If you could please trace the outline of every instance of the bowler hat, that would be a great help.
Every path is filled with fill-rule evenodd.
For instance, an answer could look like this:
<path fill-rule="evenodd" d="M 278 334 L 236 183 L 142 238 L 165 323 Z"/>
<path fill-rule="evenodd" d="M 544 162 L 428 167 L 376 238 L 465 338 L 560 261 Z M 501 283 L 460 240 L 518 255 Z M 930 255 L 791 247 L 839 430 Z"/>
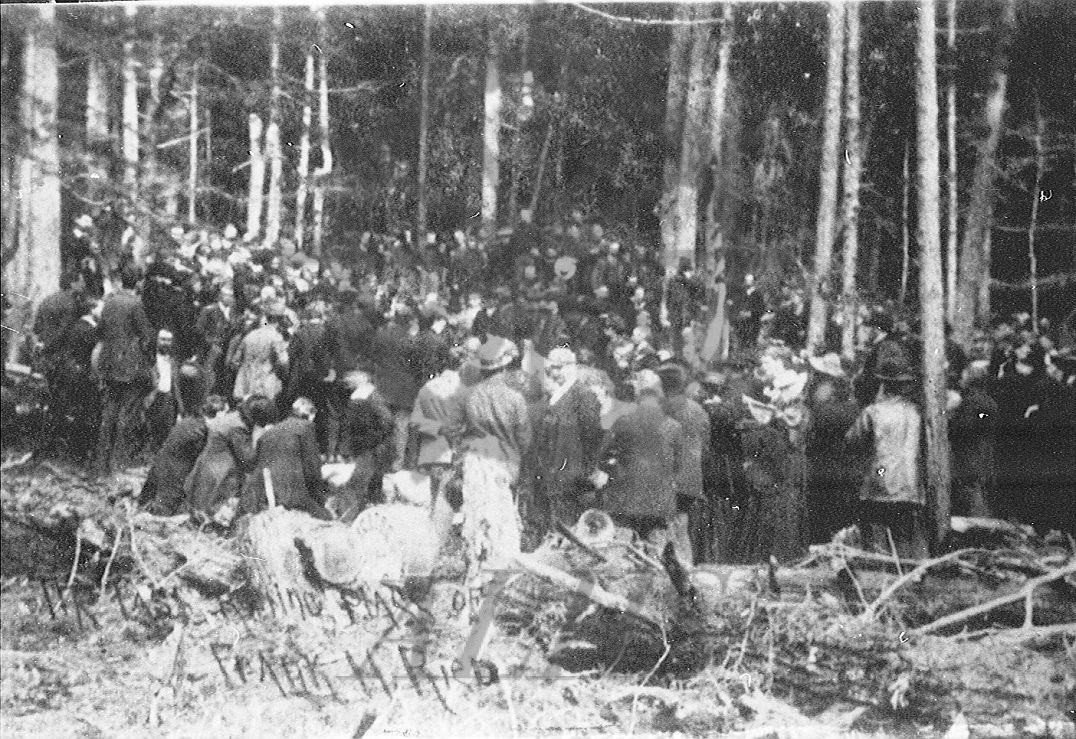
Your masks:
<path fill-rule="evenodd" d="M 519 350 L 515 343 L 505 338 L 491 335 L 478 351 L 477 356 L 481 370 L 496 370 L 507 366 L 519 356 Z"/>

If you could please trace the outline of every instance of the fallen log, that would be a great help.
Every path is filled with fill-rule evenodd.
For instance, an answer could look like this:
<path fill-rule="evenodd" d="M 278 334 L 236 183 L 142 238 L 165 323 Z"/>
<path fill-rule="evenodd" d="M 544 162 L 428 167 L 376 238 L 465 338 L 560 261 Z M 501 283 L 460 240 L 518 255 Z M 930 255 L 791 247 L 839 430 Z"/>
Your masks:
<path fill-rule="evenodd" d="M 991 600 L 985 603 L 974 606 L 938 619 L 926 625 L 913 630 L 911 634 L 927 634 L 957 624 L 962 623 L 976 616 L 985 614 L 999 607 L 1022 600 L 1026 601 L 1025 621 L 1023 626 L 1028 627 L 1032 626 L 1033 606 L 1032 596 L 1038 587 L 1076 573 L 1076 561 L 1066 566 L 1055 570 L 1047 574 L 1028 581 L 1017 591 Z"/>

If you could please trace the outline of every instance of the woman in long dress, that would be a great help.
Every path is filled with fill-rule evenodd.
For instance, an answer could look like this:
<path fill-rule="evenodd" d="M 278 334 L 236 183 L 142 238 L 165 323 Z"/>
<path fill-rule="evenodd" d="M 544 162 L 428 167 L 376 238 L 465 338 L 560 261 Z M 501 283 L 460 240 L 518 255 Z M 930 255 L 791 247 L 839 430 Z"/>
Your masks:
<path fill-rule="evenodd" d="M 279 327 L 281 319 L 264 316 L 261 320 L 260 325 L 241 340 L 232 361 L 238 369 L 232 397 L 240 401 L 252 395 L 262 395 L 275 401 L 283 386 L 278 372 L 288 364 L 287 344 Z"/>
<path fill-rule="evenodd" d="M 185 483 L 187 506 L 191 512 L 202 512 L 212 517 L 228 500 L 239 496 L 247 473 L 254 467 L 255 451 L 252 433 L 256 426 L 263 426 L 270 422 L 275 414 L 275 407 L 265 396 L 254 396 L 237 409 L 222 413 L 206 421 L 208 432 L 206 444 Z"/>

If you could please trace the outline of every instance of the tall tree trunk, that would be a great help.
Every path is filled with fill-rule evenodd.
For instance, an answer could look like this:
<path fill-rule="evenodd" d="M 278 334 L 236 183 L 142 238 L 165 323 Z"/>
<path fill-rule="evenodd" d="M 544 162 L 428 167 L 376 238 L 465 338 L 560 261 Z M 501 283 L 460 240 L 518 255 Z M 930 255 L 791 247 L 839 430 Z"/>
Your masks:
<path fill-rule="evenodd" d="M 510 162 L 511 160 L 511 172 L 508 203 L 509 221 L 513 228 L 518 223 L 519 207 L 519 193 L 523 172 L 524 142 L 523 131 L 531 113 L 531 106 L 525 105 L 525 98 L 530 98 L 531 92 L 532 74 L 529 69 L 530 24 L 529 26 L 529 15 L 523 23 L 521 47 L 521 63 L 520 67 L 521 81 L 520 98 L 517 109 L 516 125 L 512 134 Z"/>
<path fill-rule="evenodd" d="M 259 237 L 261 230 L 261 218 L 263 207 L 263 199 L 265 164 L 262 148 L 263 125 L 261 117 L 255 113 L 249 113 L 250 163 L 250 173 L 247 208 L 247 225 L 244 240 L 253 241 Z"/>
<path fill-rule="evenodd" d="M 333 161 L 330 138 L 328 90 L 328 70 L 326 53 L 327 35 L 326 16 L 324 7 L 318 7 L 315 11 L 317 21 L 319 45 L 318 70 L 318 124 L 321 164 L 314 174 L 315 181 L 312 213 L 313 223 L 312 243 L 313 255 L 321 257 L 324 227 L 324 211 L 326 182 L 333 169 Z"/>
<path fill-rule="evenodd" d="M 499 71 L 498 49 L 491 29 L 487 47 L 484 104 L 483 157 L 481 204 L 481 221 L 483 228 L 491 235 L 496 232 L 497 220 L 497 198 L 499 182 L 500 135 L 501 123 L 501 106 L 502 96 Z"/>
<path fill-rule="evenodd" d="M 555 130 L 555 121 L 551 121 L 547 130 L 539 156 L 529 207 L 535 218 L 537 218 L 537 210 L 542 183 L 550 148 Z"/>
<path fill-rule="evenodd" d="M 824 341 L 830 295 L 830 275 L 836 216 L 839 167 L 839 151 L 841 120 L 841 99 L 845 28 L 843 3 L 830 0 L 828 12 L 827 74 L 820 173 L 820 193 L 817 217 L 814 267 L 811 283 L 810 306 L 807 334 L 807 350 L 812 354 Z"/>
<path fill-rule="evenodd" d="M 134 48 L 136 5 L 126 3 L 125 10 L 127 21 L 123 46 L 122 74 L 123 80 L 122 124 L 122 149 L 124 165 L 123 180 L 125 193 L 133 204 L 138 201 L 139 134 L 138 83 L 137 64 Z"/>
<path fill-rule="evenodd" d="M 429 94 L 431 51 L 432 17 L 433 10 L 431 5 L 426 5 L 424 17 L 420 83 L 419 153 L 418 154 L 416 228 L 416 242 L 424 245 L 427 228 L 427 193 L 429 133 Z"/>
<path fill-rule="evenodd" d="M 917 240 L 919 248 L 919 298 L 921 309 L 926 478 L 928 509 L 931 514 L 933 543 L 939 548 L 949 531 L 950 501 L 949 449 L 946 410 L 946 340 L 944 322 L 943 272 L 940 240 L 938 104 L 936 49 L 936 0 L 919 0 L 918 8 L 916 57 L 917 121 Z"/>
<path fill-rule="evenodd" d="M 906 141 L 902 172 L 903 176 L 902 203 L 901 253 L 902 257 L 900 279 L 899 302 L 903 305 L 906 299 L 908 286 L 910 267 L 910 147 Z"/>
<path fill-rule="evenodd" d="M 957 5 L 956 0 L 947 0 L 947 45 L 948 59 L 946 100 L 947 120 L 946 132 L 947 136 L 947 166 L 946 179 L 948 199 L 947 214 L 946 316 L 950 323 L 954 320 L 957 304 L 958 246 L 958 183 L 956 73 L 955 69 Z"/>
<path fill-rule="evenodd" d="M 88 145 L 100 144 L 107 141 L 109 136 L 108 127 L 109 96 L 108 91 L 108 76 L 107 69 L 102 59 L 91 51 L 87 63 L 86 118 L 86 140 Z"/>
<path fill-rule="evenodd" d="M 676 191 L 676 216 L 677 228 L 673 252 L 666 254 L 666 267 L 673 268 L 682 259 L 688 259 L 694 265 L 699 219 L 698 199 L 702 168 L 706 156 L 709 139 L 706 121 L 710 75 L 714 54 L 710 38 L 710 27 L 706 25 L 693 26 L 693 38 L 683 130 L 679 172 Z M 699 17 L 708 12 L 697 10 Z"/>
<path fill-rule="evenodd" d="M 1030 275 L 1031 311 L 1034 333 L 1039 334 L 1039 314 L 1037 256 L 1035 250 L 1035 241 L 1040 200 L 1042 179 L 1045 172 L 1045 158 L 1043 142 L 1045 131 L 1045 119 L 1042 112 L 1038 90 L 1035 94 L 1035 104 L 1036 126 L 1033 138 L 1035 157 L 1035 181 L 1031 193 L 1031 212 L 1028 233 L 1028 250 Z"/>
<path fill-rule="evenodd" d="M 18 173 L 18 246 L 7 267 L 5 286 L 28 300 L 13 301 L 15 306 L 9 315 L 10 328 L 29 333 L 34 309 L 44 297 L 59 289 L 61 221 L 60 159 L 57 131 L 59 81 L 56 48 L 55 7 L 49 3 L 28 8 L 24 42 L 20 114 L 24 138 Z M 19 342 L 11 341 L 9 346 L 16 349 Z"/>
<path fill-rule="evenodd" d="M 843 180 L 843 205 L 844 245 L 842 283 L 842 303 L 843 313 L 841 347 L 843 356 L 850 361 L 855 355 L 856 321 L 858 298 L 856 282 L 858 251 L 859 190 L 864 148 L 860 133 L 860 87 L 859 76 L 860 54 L 860 28 L 859 5 L 852 3 L 847 6 L 847 39 L 845 105 L 844 115 L 847 159 Z"/>
<path fill-rule="evenodd" d="M 188 153 L 187 222 L 194 225 L 197 215 L 198 158 L 198 139 L 199 113 L 198 104 L 199 82 L 199 70 L 197 66 L 192 70 L 191 85 L 189 96 L 189 130 Z"/>
<path fill-rule="evenodd" d="M 1000 36 L 992 61 L 992 81 L 985 105 L 984 116 L 986 136 L 979 147 L 979 155 L 975 165 L 966 213 L 964 231 L 960 248 L 956 310 L 953 323 L 955 341 L 966 344 L 977 313 L 978 293 L 983 282 L 989 283 L 990 265 L 984 258 L 983 250 L 987 235 L 992 225 L 991 218 L 997 148 L 1001 137 L 1008 79 L 1009 51 L 1015 26 L 1015 0 L 1004 0 L 999 27 Z"/>
<path fill-rule="evenodd" d="M 273 10 L 270 50 L 270 78 L 271 82 L 269 115 L 265 138 L 266 144 L 266 156 L 269 162 L 269 178 L 266 211 L 266 221 L 265 244 L 275 246 L 280 236 L 282 212 L 282 188 L 283 160 L 280 136 L 280 109 L 281 93 L 280 70 L 280 38 L 282 30 L 282 10 L 277 5 Z"/>
<path fill-rule="evenodd" d="M 711 171 L 711 191 L 708 207 L 706 248 L 712 260 L 713 270 L 710 282 L 716 286 L 713 299 L 714 317 L 703 344 L 701 357 L 706 363 L 722 350 L 722 342 L 725 335 L 727 294 L 725 242 L 722 216 L 723 208 L 720 201 L 724 194 L 725 181 L 723 177 L 724 140 L 730 71 L 729 67 L 735 31 L 733 2 L 726 2 L 723 7 L 717 67 L 711 90 L 710 105 L 710 137 L 709 144 Z"/>
<path fill-rule="evenodd" d="M 665 155 L 663 169 L 663 187 L 658 207 L 663 249 L 667 261 L 675 251 L 678 228 L 677 215 L 677 185 L 680 172 L 679 164 L 683 138 L 683 130 L 693 36 L 690 25 L 681 24 L 672 26 L 669 51 L 669 67 L 666 92 L 666 110 L 664 126 Z M 685 21 L 693 17 L 692 7 L 687 4 L 678 4 L 675 14 L 677 20 Z"/>
<path fill-rule="evenodd" d="M 297 189 L 296 193 L 294 238 L 297 250 L 303 250 L 305 242 L 306 203 L 308 192 L 311 143 L 311 131 L 315 77 L 315 67 L 312 47 L 306 52 L 304 71 L 304 84 L 302 116 L 302 125 L 300 137 L 299 158 L 297 169 Z"/>
<path fill-rule="evenodd" d="M 148 94 L 145 109 L 144 126 L 145 149 L 141 190 L 141 197 L 144 205 L 150 212 L 138 215 L 139 247 L 144 250 L 150 246 L 152 219 L 156 213 L 161 186 L 159 179 L 157 152 L 158 134 L 156 121 L 161 104 L 161 82 L 165 71 L 161 36 L 158 32 L 153 34 L 150 63 L 147 76 L 147 86 Z"/>

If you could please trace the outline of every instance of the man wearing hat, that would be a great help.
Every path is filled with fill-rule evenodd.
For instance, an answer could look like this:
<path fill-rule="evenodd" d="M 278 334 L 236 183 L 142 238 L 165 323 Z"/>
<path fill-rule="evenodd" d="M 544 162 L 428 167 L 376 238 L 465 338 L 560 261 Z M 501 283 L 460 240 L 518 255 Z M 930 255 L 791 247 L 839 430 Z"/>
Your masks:
<path fill-rule="evenodd" d="M 521 355 L 517 345 L 504 337 L 490 336 L 479 349 L 477 358 L 483 378 L 473 389 L 468 399 L 466 408 L 469 434 L 474 437 L 489 437 L 496 441 L 501 453 L 508 459 L 512 460 L 517 469 L 524 453 L 529 449 L 532 439 L 532 429 L 526 400 L 518 384 L 510 378 L 508 370 L 519 363 Z"/>
<path fill-rule="evenodd" d="M 859 524 L 866 547 L 877 552 L 890 552 L 890 536 L 899 556 L 913 558 L 925 557 L 927 553 L 922 517 L 925 500 L 920 449 L 921 415 L 914 402 L 915 377 L 906 362 L 897 357 L 892 357 L 878 363 L 875 377 L 880 384 L 878 399 L 863 409 L 845 437 L 850 449 L 863 454 L 869 461 L 863 473 L 859 490 Z"/>
<path fill-rule="evenodd" d="M 545 363 L 545 388 L 548 398 L 536 427 L 531 469 L 537 494 L 544 507 L 548 505 L 548 520 L 541 523 L 551 527 L 557 520 L 571 528 L 588 506 L 584 496 L 586 491 L 584 481 L 596 468 L 597 456 L 602 442 L 601 409 L 598 399 L 591 390 L 578 381 L 576 354 L 567 348 L 557 347 L 551 350 Z"/>
<path fill-rule="evenodd" d="M 700 563 L 711 560 L 710 543 L 711 537 L 708 528 L 707 500 L 703 488 L 703 460 L 710 456 L 710 421 L 705 409 L 686 394 L 688 378 L 686 370 L 680 364 L 670 361 L 659 367 L 658 372 L 665 397 L 663 407 L 666 414 L 682 426 L 677 504 L 679 512 L 674 527 L 678 535 L 678 553 L 686 563 Z"/>
<path fill-rule="evenodd" d="M 809 357 L 808 362 L 812 370 L 805 392 L 809 420 L 806 435 L 806 448 L 808 476 L 807 497 L 810 535 L 812 543 L 829 541 L 836 532 L 852 523 L 855 509 L 856 491 L 859 482 L 843 440 L 845 433 L 854 422 L 860 409 L 852 395 L 851 385 L 845 374 L 840 357 L 834 352 L 818 357 Z"/>

